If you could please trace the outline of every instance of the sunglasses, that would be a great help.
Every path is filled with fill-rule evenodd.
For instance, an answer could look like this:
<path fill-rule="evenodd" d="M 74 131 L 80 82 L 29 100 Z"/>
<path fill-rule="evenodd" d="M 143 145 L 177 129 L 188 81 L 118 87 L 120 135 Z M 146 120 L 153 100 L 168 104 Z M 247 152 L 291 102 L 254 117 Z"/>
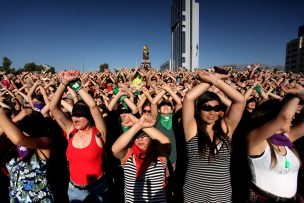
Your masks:
<path fill-rule="evenodd" d="M 151 113 L 151 110 L 143 110 L 143 113 Z"/>
<path fill-rule="evenodd" d="M 213 111 L 218 112 L 222 110 L 221 106 L 219 105 L 213 106 L 207 105 L 203 105 L 199 107 L 199 110 L 207 111 L 208 112 Z"/>

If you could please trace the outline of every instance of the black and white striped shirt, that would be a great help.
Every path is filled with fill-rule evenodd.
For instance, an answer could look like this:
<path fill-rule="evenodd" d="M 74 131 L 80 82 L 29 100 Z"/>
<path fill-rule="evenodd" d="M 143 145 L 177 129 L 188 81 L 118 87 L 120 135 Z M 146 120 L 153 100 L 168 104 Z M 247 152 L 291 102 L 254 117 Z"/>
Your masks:
<path fill-rule="evenodd" d="M 202 157 L 199 155 L 198 142 L 198 135 L 197 135 L 187 142 L 186 147 L 187 147 L 188 163 L 186 174 L 185 183 L 183 189 L 184 202 L 188 202 L 213 203 L 227 203 L 232 202 L 232 193 L 230 171 L 230 155 L 231 149 L 230 140 L 227 140 L 228 146 L 221 141 L 218 145 L 218 152 L 213 159 L 209 160 L 207 156 Z M 209 154 L 209 149 L 207 149 L 207 154 Z"/>
<path fill-rule="evenodd" d="M 130 156 L 126 162 L 124 166 L 125 200 L 125 202 L 166 202 L 166 198 L 164 186 L 165 174 L 165 170 L 166 166 L 158 159 L 156 163 L 152 163 L 148 168 L 146 172 L 136 179 L 136 167 L 132 160 L 134 156 Z"/>

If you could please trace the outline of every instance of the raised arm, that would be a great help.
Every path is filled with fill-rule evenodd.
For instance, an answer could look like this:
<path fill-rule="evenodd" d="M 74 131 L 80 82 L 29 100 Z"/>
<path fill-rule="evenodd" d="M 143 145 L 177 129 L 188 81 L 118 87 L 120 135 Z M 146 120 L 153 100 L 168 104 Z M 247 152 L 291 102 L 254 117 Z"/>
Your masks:
<path fill-rule="evenodd" d="M 300 138 L 304 136 L 304 123 L 303 121 L 298 124 L 294 126 L 292 126 L 289 135 L 289 139 L 293 142 Z M 301 87 L 303 86 L 297 84 L 294 88 L 290 89 L 282 89 L 287 93 L 292 94 L 299 98 L 301 99 L 299 100 L 304 100 L 304 87 Z"/>
<path fill-rule="evenodd" d="M 23 133 L 16 125 L 7 115 L 3 109 L 4 108 L 0 108 L 0 118 L 1 122 L 0 123 L 0 127 L 4 132 L 8 138 L 12 141 L 12 143 L 19 146 L 23 146 L 32 149 L 40 149 L 44 152 L 47 157 L 49 157 L 50 153 L 51 144 L 52 142 L 50 138 L 48 137 L 43 137 L 33 138 L 24 134 Z M 29 115 L 32 111 L 32 109 L 26 108 L 25 108 L 18 114 L 23 114 L 18 116 L 22 119 L 27 115 Z"/>
<path fill-rule="evenodd" d="M 70 81 L 75 80 L 78 76 L 79 75 L 74 76 L 66 73 L 68 71 L 62 71 L 59 75 L 60 80 L 60 84 L 57 89 L 53 96 L 51 101 L 50 102 L 49 107 L 56 121 L 64 131 L 68 133 L 69 132 L 72 130 L 73 126 L 73 125 L 72 121 L 67 118 L 66 117 L 64 113 L 61 109 L 61 99 L 63 95 L 65 90 L 70 82 Z"/>
<path fill-rule="evenodd" d="M 231 137 L 242 116 L 245 106 L 245 100 L 243 95 L 235 89 L 223 81 L 219 79 L 220 75 L 221 74 L 213 74 L 206 72 L 201 71 L 198 74 L 202 81 L 207 82 L 212 84 L 219 89 L 231 100 L 231 104 L 229 109 L 225 117 L 224 118 L 226 122 L 228 129 L 228 136 Z"/>
<path fill-rule="evenodd" d="M 183 126 L 187 126 L 183 128 L 185 129 L 184 130 L 186 141 L 187 142 L 191 139 L 196 135 L 197 129 L 196 121 L 194 116 L 195 112 L 195 100 L 201 95 L 205 92 L 207 91 L 210 86 L 208 83 L 200 83 L 187 92 L 185 96 L 183 101 L 182 116 Z"/>
<path fill-rule="evenodd" d="M 160 91 L 162 92 L 157 93 L 157 94 L 153 99 L 151 103 L 151 112 L 152 116 L 156 118 L 158 114 L 158 109 L 157 107 L 159 102 L 165 94 L 167 92 L 164 90 Z"/>
<path fill-rule="evenodd" d="M 95 124 L 97 128 L 102 134 L 104 140 L 106 140 L 106 126 L 104 120 L 100 111 L 95 101 L 89 93 L 87 93 L 83 88 L 79 90 L 78 93 L 86 104 L 88 105 L 92 116 L 94 120 Z"/>
<path fill-rule="evenodd" d="M 123 160 L 127 154 L 130 149 L 131 148 L 130 143 L 138 131 L 143 130 L 146 134 L 150 136 L 151 139 L 156 140 L 162 145 L 167 147 L 167 149 L 164 149 L 160 148 L 161 151 L 158 152 L 160 156 L 165 156 L 165 157 L 169 155 L 171 147 L 170 146 L 170 141 L 165 135 L 155 128 L 153 127 L 156 121 L 152 116 L 144 115 L 139 119 L 135 118 L 133 115 L 129 114 L 125 114 L 123 118 L 125 124 L 126 124 L 133 127 L 130 128 L 119 137 L 115 142 L 112 147 L 112 151 L 115 157 L 121 160 Z"/>
<path fill-rule="evenodd" d="M 112 98 L 110 102 L 109 101 L 108 110 L 111 111 L 112 111 L 115 105 L 118 101 L 120 98 L 121 97 L 127 94 L 127 93 L 124 89 L 120 88 L 119 89 L 119 90 L 117 94 L 113 97 Z"/>
<path fill-rule="evenodd" d="M 176 103 L 175 110 L 175 112 L 182 108 L 182 101 L 180 97 L 167 85 L 165 84 L 163 84 L 162 88 L 167 92 L 169 93 Z"/>
<path fill-rule="evenodd" d="M 260 127 L 257 128 L 250 131 L 247 137 L 248 145 L 248 151 L 249 155 L 260 155 L 265 150 L 267 143 L 267 139 L 269 138 L 283 127 L 284 125 L 290 123 L 296 111 L 297 106 L 299 102 L 299 98 L 293 97 L 295 98 L 290 99 L 282 108 L 277 116 Z"/>
<path fill-rule="evenodd" d="M 30 105 L 34 110 L 35 107 L 33 105 L 32 97 L 35 92 L 36 88 L 41 84 L 39 80 L 37 80 L 32 86 L 27 94 L 27 100 Z"/>

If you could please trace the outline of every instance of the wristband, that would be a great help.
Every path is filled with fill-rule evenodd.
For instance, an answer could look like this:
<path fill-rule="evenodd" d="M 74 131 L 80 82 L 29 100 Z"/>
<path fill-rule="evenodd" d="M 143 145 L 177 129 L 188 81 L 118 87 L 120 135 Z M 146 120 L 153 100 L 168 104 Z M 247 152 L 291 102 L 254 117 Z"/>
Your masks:
<path fill-rule="evenodd" d="M 119 101 L 123 102 L 125 98 L 128 98 L 126 97 L 128 96 L 124 95 L 120 97 L 119 100 Z"/>
<path fill-rule="evenodd" d="M 255 89 L 258 93 L 260 96 L 262 93 L 262 91 L 260 86 L 258 84 L 257 86 L 256 84 Z"/>
<path fill-rule="evenodd" d="M 81 88 L 82 90 L 82 85 L 77 81 L 76 82 L 72 82 L 68 85 L 77 93 Z"/>
<path fill-rule="evenodd" d="M 116 94 L 119 92 L 119 88 L 117 87 L 116 87 L 112 90 L 113 94 L 117 95 Z"/>
<path fill-rule="evenodd" d="M 128 110 L 129 108 L 127 104 L 123 101 L 122 104 L 123 107 Z"/>

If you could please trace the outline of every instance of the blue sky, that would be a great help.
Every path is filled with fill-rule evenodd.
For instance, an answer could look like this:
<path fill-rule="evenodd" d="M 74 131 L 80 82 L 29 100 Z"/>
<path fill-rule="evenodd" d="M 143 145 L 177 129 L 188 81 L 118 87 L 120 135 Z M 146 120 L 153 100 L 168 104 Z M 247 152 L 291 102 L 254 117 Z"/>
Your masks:
<path fill-rule="evenodd" d="M 142 48 L 146 43 L 149 47 L 152 66 L 156 68 L 169 59 L 171 43 L 170 34 L 170 14 L 171 0 L 63 0 L 0 0 L 1 9 L 0 16 L 0 51 L 1 63 L 3 57 L 7 57 L 13 62 L 12 67 L 17 68 L 23 67 L 27 63 L 33 62 L 37 64 L 48 64 L 54 67 L 58 71 L 63 69 L 72 68 L 88 71 L 98 70 L 99 64 L 108 63 L 112 69 L 120 67 L 133 67 L 140 64 L 142 57 Z M 234 63 L 240 64 L 263 63 L 271 65 L 285 65 L 285 50 L 287 42 L 297 37 L 298 27 L 304 24 L 304 0 L 200 0 L 200 67 L 204 67 Z"/>

